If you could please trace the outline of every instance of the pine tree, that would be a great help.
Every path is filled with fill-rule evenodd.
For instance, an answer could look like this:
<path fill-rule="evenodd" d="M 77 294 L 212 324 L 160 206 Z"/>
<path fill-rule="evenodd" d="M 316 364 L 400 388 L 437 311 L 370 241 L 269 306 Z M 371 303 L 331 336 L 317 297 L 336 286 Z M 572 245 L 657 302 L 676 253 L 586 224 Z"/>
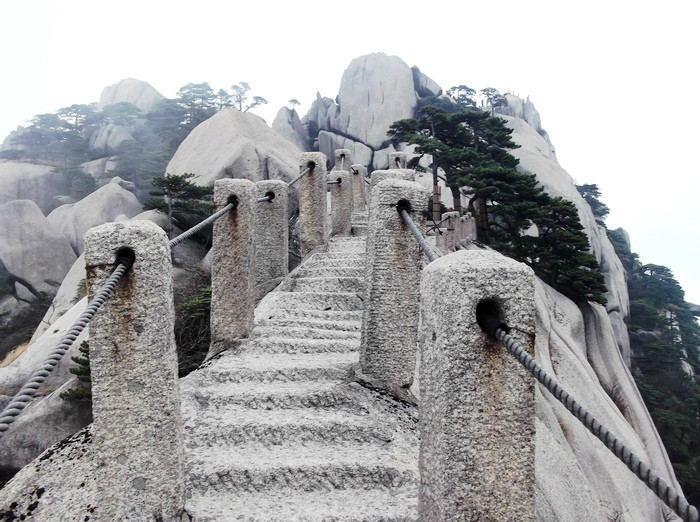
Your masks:
<path fill-rule="evenodd" d="M 91 373 L 90 366 L 89 345 L 87 341 L 83 341 L 79 347 L 80 355 L 72 357 L 72 361 L 78 365 L 69 369 L 70 373 L 76 375 L 79 382 L 83 384 L 77 388 L 73 388 L 63 392 L 59 395 L 62 400 L 92 400 L 91 389 Z"/>
<path fill-rule="evenodd" d="M 518 147 L 511 139 L 511 131 L 502 119 L 489 116 L 487 112 L 461 107 L 453 112 L 432 105 L 420 108 L 421 117 L 394 122 L 388 133 L 396 143 L 401 141 L 417 145 L 416 152 L 431 155 L 434 169 L 437 165 L 445 171 L 447 183 L 453 193 L 456 210 L 463 192 L 469 194 L 469 209 L 476 218 L 478 239 L 508 255 L 531 266 L 541 278 L 574 300 L 591 300 L 604 303 L 606 290 L 603 275 L 597 272 L 598 262 L 589 252 L 589 245 L 573 203 L 549 196 L 537 182 L 535 176 L 517 171 L 518 160 L 506 150 Z M 536 233 L 528 233 L 535 226 Z"/>
<path fill-rule="evenodd" d="M 145 210 L 155 209 L 167 213 L 171 231 L 175 221 L 181 221 L 183 216 L 190 215 L 205 215 L 211 212 L 212 208 L 211 204 L 205 201 L 210 200 L 213 191 L 212 187 L 204 187 L 196 185 L 190 181 L 196 175 L 188 173 L 181 175 L 167 175 L 153 178 L 153 185 L 161 189 L 151 192 L 152 197 L 143 205 Z"/>

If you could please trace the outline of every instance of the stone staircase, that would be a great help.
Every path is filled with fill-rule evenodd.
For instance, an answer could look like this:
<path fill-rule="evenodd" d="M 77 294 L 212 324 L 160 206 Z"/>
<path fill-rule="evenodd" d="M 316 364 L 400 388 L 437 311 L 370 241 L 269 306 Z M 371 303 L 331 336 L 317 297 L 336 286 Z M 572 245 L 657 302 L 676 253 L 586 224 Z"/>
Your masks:
<path fill-rule="evenodd" d="M 227 352 L 181 381 L 187 480 L 187 511 L 197 521 L 253 520 L 268 521 L 316 520 L 341 521 L 379 521 L 417 520 L 417 414 L 414 407 L 400 403 L 352 382 L 352 369 L 358 362 L 364 276 L 365 238 L 360 236 L 331 239 L 328 252 L 313 254 L 256 307 L 254 336 L 236 353 Z"/>

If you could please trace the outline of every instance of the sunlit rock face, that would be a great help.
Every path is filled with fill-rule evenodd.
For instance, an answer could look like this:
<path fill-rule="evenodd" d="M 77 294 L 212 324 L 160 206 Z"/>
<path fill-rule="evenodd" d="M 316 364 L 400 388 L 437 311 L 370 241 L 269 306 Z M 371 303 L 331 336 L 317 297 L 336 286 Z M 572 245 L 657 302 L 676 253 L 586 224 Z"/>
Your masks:
<path fill-rule="evenodd" d="M 157 102 L 165 98 L 156 89 L 146 82 L 132 78 L 128 78 L 122 80 L 115 84 L 104 88 L 101 94 L 100 100 L 97 109 L 100 110 L 109 105 L 121 102 L 125 102 L 130 103 L 140 108 L 143 113 L 149 112 Z"/>
<path fill-rule="evenodd" d="M 70 244 L 44 216 L 38 206 L 34 202 L 27 200 L 17 200 L 0 205 L 0 279 L 2 283 L 0 290 L 0 361 L 16 345 L 26 338 L 26 331 L 36 325 L 37 319 L 41 317 L 58 289 L 61 281 L 76 258 Z"/>
<path fill-rule="evenodd" d="M 413 117 L 419 98 L 423 96 L 435 96 L 443 91 L 436 83 L 417 68 L 408 66 L 401 58 L 380 53 L 373 53 L 353 60 L 343 74 L 338 95 L 335 100 L 317 95 L 308 112 L 301 120 L 301 128 L 293 123 L 279 119 L 272 125 L 275 131 L 296 143 L 301 132 L 306 133 L 301 139 L 309 144 L 312 150 L 322 152 L 332 160 L 336 148 L 349 149 L 355 162 L 367 165 L 369 170 L 388 168 L 388 153 L 394 151 L 387 135 L 390 125 L 398 120 Z"/>
<path fill-rule="evenodd" d="M 294 144 L 302 151 L 310 151 L 310 146 L 308 134 L 297 113 L 295 110 L 291 110 L 283 106 L 278 112 L 271 125 L 272 129 L 286 139 Z"/>
<path fill-rule="evenodd" d="M 256 181 L 268 179 L 278 179 L 289 182 L 298 174 L 298 161 L 301 149 L 275 132 L 258 116 L 248 113 L 244 113 L 229 107 L 222 110 L 196 127 L 182 143 L 169 163 L 166 170 L 170 175 L 194 174 L 196 183 L 203 186 L 213 185 L 215 179 L 228 178 L 241 178 Z"/>
<path fill-rule="evenodd" d="M 629 339 L 624 321 L 629 315 L 629 299 L 624 268 L 607 236 L 605 229 L 597 223 L 589 206 L 577 191 L 572 178 L 559 164 L 554 153 L 554 149 L 546 138 L 523 119 L 504 115 L 500 115 L 513 130 L 512 139 L 520 148 L 510 150 L 511 154 L 520 160 L 518 170 L 535 174 L 538 180 L 550 195 L 564 198 L 574 203 L 594 254 L 600 265 L 608 290 L 606 308 L 613 323 L 619 349 L 628 365 L 630 360 Z M 532 121 L 539 121 L 539 116 L 532 106 L 529 110 Z"/>
<path fill-rule="evenodd" d="M 78 256 L 83 251 L 83 234 L 93 227 L 108 222 L 113 221 L 122 214 L 131 217 L 141 212 L 142 208 L 134 194 L 120 187 L 118 183 L 109 183 L 74 204 L 64 205 L 56 209 L 47 218 L 70 243 Z"/>

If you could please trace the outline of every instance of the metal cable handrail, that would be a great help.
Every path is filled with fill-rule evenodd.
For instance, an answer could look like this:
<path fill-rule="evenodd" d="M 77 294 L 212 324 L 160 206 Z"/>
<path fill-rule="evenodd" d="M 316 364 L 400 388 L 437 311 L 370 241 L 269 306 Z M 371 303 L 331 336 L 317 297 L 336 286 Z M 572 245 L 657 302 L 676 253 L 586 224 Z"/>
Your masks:
<path fill-rule="evenodd" d="M 288 183 L 287 184 L 288 187 L 290 187 L 297 182 L 305 175 L 313 169 L 313 167 L 312 166 L 308 166 L 301 174 L 294 179 Z"/>
<path fill-rule="evenodd" d="M 616 437 L 607 427 L 603 425 L 579 403 L 551 376 L 507 333 L 508 328 L 497 316 L 485 314 L 477 318 L 478 323 L 487 334 L 501 343 L 512 356 L 531 374 L 556 398 L 594 435 L 641 480 L 670 508 L 685 522 L 698 522 L 699 516 L 697 508 L 689 504 L 685 498 L 672 487 Z"/>
<path fill-rule="evenodd" d="M 434 261 L 440 257 L 432 248 L 427 241 L 409 215 L 407 208 L 399 206 L 397 209 L 400 215 L 423 251 L 428 258 L 430 262 Z"/>
<path fill-rule="evenodd" d="M 126 257 L 120 257 L 115 261 L 116 267 L 113 273 L 92 299 L 81 316 L 51 352 L 40 367 L 35 371 L 6 407 L 0 414 L 0 438 L 8 430 L 10 426 L 26 407 L 61 359 L 72 345 L 75 340 L 89 323 L 99 309 L 112 294 L 115 287 L 124 275 L 133 266 L 133 260 Z M 200 223 L 169 242 L 169 248 L 173 248 L 237 206 L 237 201 L 233 201 Z M 271 196 L 265 196 L 264 200 L 271 200 Z"/>
<path fill-rule="evenodd" d="M 133 264 L 132 260 L 128 258 L 118 258 L 115 270 L 90 302 L 81 316 L 44 361 L 42 365 L 35 371 L 20 390 L 0 414 L 0 438 L 7 430 L 28 404 L 56 366 L 105 301 L 111 296 L 116 285 Z"/>
<path fill-rule="evenodd" d="M 169 244 L 171 249 L 201 230 L 214 221 L 231 210 L 237 205 L 233 202 L 227 205 L 198 224 L 171 240 Z"/>

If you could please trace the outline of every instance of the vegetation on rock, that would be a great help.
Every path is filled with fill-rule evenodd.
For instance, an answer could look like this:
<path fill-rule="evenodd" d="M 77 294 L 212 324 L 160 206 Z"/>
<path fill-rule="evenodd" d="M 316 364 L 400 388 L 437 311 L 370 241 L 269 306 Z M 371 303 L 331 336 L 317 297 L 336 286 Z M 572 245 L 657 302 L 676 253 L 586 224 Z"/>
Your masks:
<path fill-rule="evenodd" d="M 700 376 L 700 327 L 684 299 L 684 293 L 668 267 L 641 263 L 637 254 L 632 252 L 620 230 L 607 230 L 608 235 L 626 270 L 630 300 L 630 315 L 627 326 L 630 336 L 633 376 L 665 446 L 679 482 L 691 504 L 700 505 Z M 596 185 L 587 185 L 587 193 L 597 199 L 600 195 Z M 600 209 L 597 201 L 591 208 Z M 599 209 L 596 217 L 602 216 Z"/>
<path fill-rule="evenodd" d="M 416 145 L 416 152 L 431 159 L 433 170 L 442 169 L 453 195 L 455 210 L 460 210 L 461 195 L 469 195 L 469 211 L 476 217 L 478 240 L 532 267 L 544 281 L 574 300 L 590 300 L 605 304 L 606 289 L 603 276 L 597 271 L 598 263 L 592 254 L 575 206 L 569 201 L 549 196 L 537 182 L 534 175 L 515 170 L 519 161 L 506 150 L 518 147 L 511 139 L 512 131 L 505 126 L 504 121 L 476 108 L 472 97 L 475 91 L 465 86 L 457 86 L 449 90 L 456 96 L 457 104 L 443 98 L 437 105 L 423 105 L 418 108 L 418 117 L 395 122 L 388 133 L 395 142 L 404 142 Z M 500 104 L 498 93 L 489 91 L 490 104 Z M 421 157 L 412 159 L 411 166 L 418 167 Z"/>
<path fill-rule="evenodd" d="M 70 373 L 76 375 L 81 386 L 69 389 L 59 394 L 60 398 L 64 400 L 92 400 L 91 389 L 91 373 L 90 366 L 89 345 L 87 341 L 83 341 L 79 347 L 80 355 L 70 358 L 77 364 L 69 369 Z"/>

